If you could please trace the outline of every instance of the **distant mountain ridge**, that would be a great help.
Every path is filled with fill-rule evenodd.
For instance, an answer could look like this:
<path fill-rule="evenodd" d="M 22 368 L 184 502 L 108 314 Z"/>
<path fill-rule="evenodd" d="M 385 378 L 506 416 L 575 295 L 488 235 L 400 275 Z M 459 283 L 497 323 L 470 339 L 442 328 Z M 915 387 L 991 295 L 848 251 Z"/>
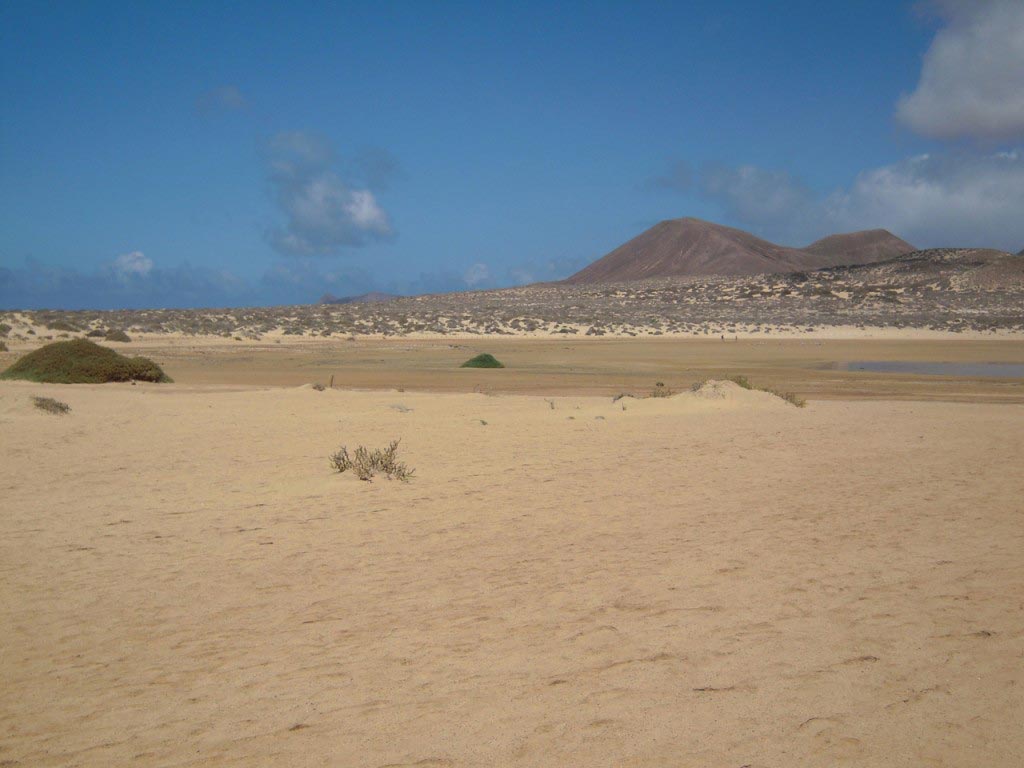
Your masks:
<path fill-rule="evenodd" d="M 803 249 L 777 245 L 745 231 L 694 218 L 683 218 L 662 221 L 566 279 L 565 283 L 578 284 L 629 281 L 663 277 L 717 275 L 734 276 L 811 270 L 845 264 L 860 264 L 893 257 L 915 250 L 914 246 L 883 229 L 828 236 Z"/>
<path fill-rule="evenodd" d="M 319 299 L 317 303 L 322 304 L 330 304 L 335 305 L 357 303 L 377 303 L 391 301 L 400 297 L 399 296 L 380 292 L 370 292 L 362 294 L 348 297 L 338 297 L 329 293 L 325 294 Z"/>
<path fill-rule="evenodd" d="M 873 229 L 845 234 L 832 235 L 818 240 L 802 249 L 809 253 L 832 259 L 842 259 L 845 264 L 866 264 L 895 257 L 918 250 L 913 245 L 884 229 Z"/>

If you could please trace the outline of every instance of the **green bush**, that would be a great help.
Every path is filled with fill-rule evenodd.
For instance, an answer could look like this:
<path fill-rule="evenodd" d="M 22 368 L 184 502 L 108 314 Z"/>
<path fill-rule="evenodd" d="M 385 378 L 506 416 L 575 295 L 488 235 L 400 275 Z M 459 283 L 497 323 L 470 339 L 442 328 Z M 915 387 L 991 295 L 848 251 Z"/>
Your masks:
<path fill-rule="evenodd" d="M 0 341 L 0 352 L 7 352 L 8 348 L 5 342 L 4 341 Z"/>
<path fill-rule="evenodd" d="M 112 329 L 107 332 L 105 336 L 105 341 L 124 342 L 130 342 L 131 340 L 129 336 L 122 330 L 118 329 Z"/>
<path fill-rule="evenodd" d="M 0 375 L 0 379 L 20 379 L 48 383 L 98 383 L 131 381 L 170 382 L 171 380 L 155 362 L 143 357 L 127 357 L 83 338 L 69 341 L 50 343 L 22 357 Z"/>
<path fill-rule="evenodd" d="M 9 334 L 13 327 L 6 323 L 0 323 L 0 336 L 5 337 Z"/>
<path fill-rule="evenodd" d="M 85 334 L 90 338 L 101 338 L 106 336 L 107 331 L 100 329 L 94 329 Z"/>
<path fill-rule="evenodd" d="M 504 368 L 504 365 L 492 355 L 487 353 L 482 353 L 463 363 L 460 367 L 465 368 L 492 368 L 490 369 Z"/>

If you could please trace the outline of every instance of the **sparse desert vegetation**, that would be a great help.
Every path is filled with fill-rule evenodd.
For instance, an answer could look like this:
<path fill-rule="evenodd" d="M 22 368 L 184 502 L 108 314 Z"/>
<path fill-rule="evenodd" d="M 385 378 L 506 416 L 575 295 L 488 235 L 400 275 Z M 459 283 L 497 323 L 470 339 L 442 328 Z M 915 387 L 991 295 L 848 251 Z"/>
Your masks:
<path fill-rule="evenodd" d="M 745 375 L 735 375 L 729 376 L 726 380 L 730 381 L 747 390 L 760 391 L 773 395 L 797 407 L 802 408 L 806 406 L 806 400 L 791 392 L 782 392 L 769 388 L 755 386 Z M 697 384 L 696 389 L 700 389 L 700 384 Z"/>
<path fill-rule="evenodd" d="M 1024 257 L 975 249 L 937 249 L 915 252 L 878 263 L 801 272 L 733 277 L 678 277 L 614 284 L 582 284 L 545 283 L 506 289 L 397 298 L 387 302 L 205 310 L 31 311 L 0 314 L 15 337 L 27 339 L 39 328 L 119 328 L 130 334 L 176 334 L 256 340 L 270 333 L 307 338 L 426 335 L 460 335 L 610 337 L 770 335 L 781 332 L 799 335 L 831 327 L 921 329 L 959 333 L 970 331 L 1024 331 Z"/>
<path fill-rule="evenodd" d="M 343 473 L 351 470 L 360 480 L 369 481 L 378 474 L 384 474 L 387 478 L 407 482 L 416 471 L 397 459 L 400 440 L 394 440 L 384 449 L 368 449 L 360 444 L 351 455 L 345 445 L 329 457 L 331 465 L 337 472 Z"/>
<path fill-rule="evenodd" d="M 32 399 L 35 407 L 48 413 L 59 415 L 66 414 L 71 410 L 69 405 L 53 398 L 41 396 L 33 396 Z"/>
<path fill-rule="evenodd" d="M 85 339 L 77 339 L 72 341 L 54 342 L 25 355 L 0 374 L 0 379 L 19 379 L 44 383 L 96 383 L 142 381 L 161 383 L 170 381 L 159 365 L 146 357 L 127 357 Z"/>

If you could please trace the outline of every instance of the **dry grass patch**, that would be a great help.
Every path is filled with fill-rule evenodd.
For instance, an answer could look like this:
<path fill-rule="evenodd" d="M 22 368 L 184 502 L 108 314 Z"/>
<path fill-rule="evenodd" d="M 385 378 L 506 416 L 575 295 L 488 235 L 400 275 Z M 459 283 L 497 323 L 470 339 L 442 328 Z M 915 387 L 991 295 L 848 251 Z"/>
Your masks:
<path fill-rule="evenodd" d="M 48 413 L 58 415 L 67 414 L 71 409 L 69 405 L 50 397 L 34 396 L 32 398 L 35 407 Z"/>
<path fill-rule="evenodd" d="M 796 407 L 801 408 L 806 407 L 806 400 L 791 392 L 783 392 L 769 388 L 756 386 L 745 376 L 741 375 L 734 375 L 724 379 L 736 384 L 745 390 L 765 392 L 779 398 Z M 698 381 L 691 388 L 692 391 L 698 391 L 707 381 Z"/>

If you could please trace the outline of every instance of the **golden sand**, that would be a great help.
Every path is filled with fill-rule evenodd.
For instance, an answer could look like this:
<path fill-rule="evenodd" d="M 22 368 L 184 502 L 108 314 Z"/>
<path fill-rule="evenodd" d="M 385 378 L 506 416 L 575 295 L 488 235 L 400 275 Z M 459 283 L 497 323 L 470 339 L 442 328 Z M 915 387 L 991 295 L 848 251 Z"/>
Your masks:
<path fill-rule="evenodd" d="M 179 384 L 75 386 L 0 383 L 0 766 L 804 766 L 1013 766 L 1024 752 L 1024 558 L 1024 406 L 977 403 L 812 400 L 805 409 L 731 386 L 663 399 L 379 391 L 191 384 L 179 376 Z M 406 484 L 334 474 L 326 456 L 342 444 L 382 446 L 396 437 L 416 477 Z M 30 395 L 67 401 L 72 413 L 56 417 L 33 408 Z"/>

